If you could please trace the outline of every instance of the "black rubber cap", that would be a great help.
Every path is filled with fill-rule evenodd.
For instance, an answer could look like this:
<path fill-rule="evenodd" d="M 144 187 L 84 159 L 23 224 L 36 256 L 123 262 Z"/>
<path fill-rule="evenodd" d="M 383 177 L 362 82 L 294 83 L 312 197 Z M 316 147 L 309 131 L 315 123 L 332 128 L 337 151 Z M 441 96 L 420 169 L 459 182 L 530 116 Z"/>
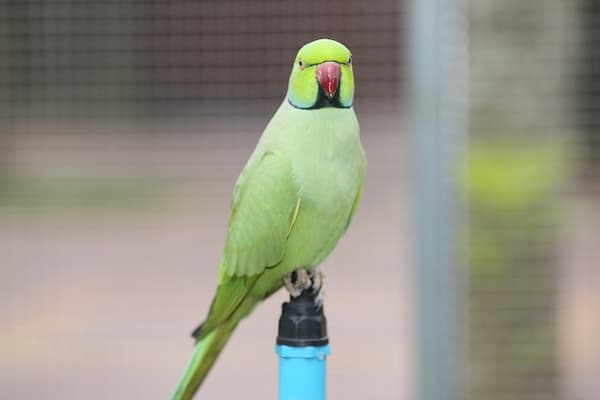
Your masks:
<path fill-rule="evenodd" d="M 323 346 L 329 343 L 327 332 L 327 325 L 322 304 L 320 307 L 315 304 L 315 297 L 311 290 L 304 290 L 301 295 L 295 298 L 290 297 L 290 301 L 282 304 L 282 313 L 279 320 L 279 328 L 277 340 L 277 344 L 294 347 L 315 346 Z"/>

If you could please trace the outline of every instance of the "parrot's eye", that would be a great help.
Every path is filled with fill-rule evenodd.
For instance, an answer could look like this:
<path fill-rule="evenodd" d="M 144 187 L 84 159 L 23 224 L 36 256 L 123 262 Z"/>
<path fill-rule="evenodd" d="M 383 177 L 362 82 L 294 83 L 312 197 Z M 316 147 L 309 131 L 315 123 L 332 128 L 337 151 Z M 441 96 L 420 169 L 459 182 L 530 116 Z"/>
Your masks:
<path fill-rule="evenodd" d="M 304 69 L 304 62 L 301 60 L 299 60 L 298 63 L 299 68 L 302 70 Z"/>
<path fill-rule="evenodd" d="M 352 63 L 352 56 L 350 56 L 348 60 L 347 64 L 351 65 Z"/>

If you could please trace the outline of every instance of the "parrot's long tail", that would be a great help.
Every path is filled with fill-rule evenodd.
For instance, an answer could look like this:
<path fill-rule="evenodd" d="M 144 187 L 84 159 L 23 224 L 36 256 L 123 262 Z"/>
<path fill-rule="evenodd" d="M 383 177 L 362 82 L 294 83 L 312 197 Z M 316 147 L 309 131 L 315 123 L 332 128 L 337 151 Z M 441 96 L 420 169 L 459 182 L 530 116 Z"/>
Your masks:
<path fill-rule="evenodd" d="M 190 400 L 198 389 L 211 368 L 236 327 L 237 323 L 227 323 L 217 327 L 201 340 L 197 344 L 193 356 L 186 369 L 183 376 L 180 381 L 174 394 L 171 400 Z"/>

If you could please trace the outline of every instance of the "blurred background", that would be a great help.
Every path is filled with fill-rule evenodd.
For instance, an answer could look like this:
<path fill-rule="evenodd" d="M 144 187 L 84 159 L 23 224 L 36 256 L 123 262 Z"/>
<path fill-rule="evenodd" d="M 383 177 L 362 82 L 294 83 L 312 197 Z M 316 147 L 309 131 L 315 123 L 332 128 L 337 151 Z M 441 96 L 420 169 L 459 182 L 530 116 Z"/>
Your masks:
<path fill-rule="evenodd" d="M 0 9 L 0 399 L 166 399 L 170 395 L 192 352 L 191 330 L 204 318 L 215 288 L 234 182 L 267 122 L 284 97 L 291 63 L 299 46 L 318 37 L 332 37 L 351 47 L 357 83 L 355 103 L 369 164 L 365 195 L 352 227 L 323 266 L 328 278 L 326 304 L 332 350 L 328 365 L 328 392 L 331 399 L 549 399 L 596 400 L 600 391 L 600 268 L 600 4 L 595 0 L 513 0 L 391 1 L 284 1 L 3 0 Z M 277 398 L 277 360 L 273 349 L 280 304 L 287 296 L 278 292 L 240 326 L 201 390 L 210 399 Z"/>

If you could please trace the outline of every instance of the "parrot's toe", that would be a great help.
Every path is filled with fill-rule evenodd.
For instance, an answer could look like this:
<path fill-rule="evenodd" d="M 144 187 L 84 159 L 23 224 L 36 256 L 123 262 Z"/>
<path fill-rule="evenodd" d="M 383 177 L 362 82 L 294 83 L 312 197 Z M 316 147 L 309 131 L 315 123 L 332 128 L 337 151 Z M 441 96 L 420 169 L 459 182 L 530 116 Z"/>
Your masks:
<path fill-rule="evenodd" d="M 324 298 L 324 293 L 325 293 L 324 289 L 325 277 L 322 271 L 318 268 L 315 268 L 309 271 L 311 277 L 312 283 L 311 287 L 313 292 L 316 296 L 314 301 L 320 306 L 322 305 Z"/>
<path fill-rule="evenodd" d="M 284 285 L 286 289 L 292 297 L 296 297 L 300 296 L 303 290 L 310 289 L 315 296 L 315 302 L 319 305 L 323 304 L 324 293 L 324 275 L 320 269 L 316 268 L 308 270 L 306 269 L 300 268 L 288 274 L 284 278 Z"/>
<path fill-rule="evenodd" d="M 313 281 L 309 272 L 306 269 L 300 268 L 288 274 L 284 278 L 284 285 L 286 289 L 292 297 L 297 297 L 301 294 L 304 289 L 308 289 L 313 285 Z"/>

